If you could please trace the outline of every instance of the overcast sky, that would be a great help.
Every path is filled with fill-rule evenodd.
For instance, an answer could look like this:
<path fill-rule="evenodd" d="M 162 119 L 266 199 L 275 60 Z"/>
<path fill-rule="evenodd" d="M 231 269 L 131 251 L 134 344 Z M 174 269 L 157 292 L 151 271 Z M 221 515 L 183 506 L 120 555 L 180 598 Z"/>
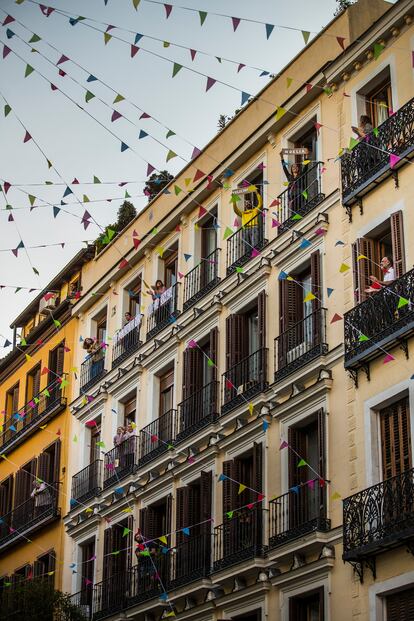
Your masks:
<path fill-rule="evenodd" d="M 265 85 L 268 78 L 259 76 L 259 70 L 246 67 L 237 72 L 238 65 L 225 62 L 225 58 L 274 73 L 279 71 L 304 45 L 301 32 L 276 28 L 267 41 L 264 25 L 242 22 L 234 34 L 231 19 L 209 15 L 201 28 L 198 13 L 175 7 L 167 21 L 164 6 L 142 0 L 137 12 L 129 0 L 87 0 L 50 0 L 52 6 L 76 16 L 90 17 L 100 23 L 85 21 L 72 26 L 68 18 L 55 12 L 46 18 L 37 5 L 28 0 L 19 5 L 12 0 L 0 0 L 0 21 L 9 14 L 24 25 L 14 22 L 0 28 L 0 50 L 5 42 L 13 51 L 0 61 L 0 178 L 12 184 L 6 198 L 13 211 L 6 210 L 4 196 L 0 195 L 0 285 L 43 287 L 82 246 L 82 240 L 93 240 L 101 231 L 94 223 L 85 232 L 80 220 L 85 206 L 75 202 L 86 194 L 90 200 L 114 198 L 118 200 L 87 203 L 88 210 L 102 227 L 113 221 L 126 189 L 138 210 L 147 203 L 142 194 L 147 165 L 136 153 L 159 169 L 165 167 L 166 149 L 150 137 L 137 139 L 141 128 L 184 158 L 174 158 L 167 166 L 175 174 L 191 156 L 193 144 L 200 148 L 216 134 L 219 113 L 230 114 L 240 105 L 241 93 L 217 83 L 206 95 L 206 78 L 183 68 L 172 80 L 172 65 L 159 55 L 253 94 Z M 180 5 L 317 32 L 331 20 L 336 6 L 335 0 L 224 0 L 180 0 Z M 0 291 L 0 335 L 11 339 L 10 323 L 36 294 L 5 288 Z M 68 204 L 54 219 L 51 205 L 30 210 L 28 194 L 36 197 L 35 205 L 44 202 L 59 206 L 66 185 L 45 185 L 46 181 L 69 184 L 75 177 L 81 182 L 92 182 L 94 176 L 113 184 L 71 186 L 75 193 L 63 198 Z M 132 59 L 130 45 L 135 34 L 116 28 L 109 32 L 114 36 L 105 46 L 103 32 L 108 24 L 162 40 L 140 39 L 140 51 Z M 16 259 L 10 249 L 16 248 L 22 238 L 26 247 L 64 242 L 65 246 L 20 250 Z M 128 100 L 113 105 L 115 93 L 98 81 L 86 82 L 91 73 Z M 59 76 L 55 65 L 63 53 L 82 67 L 67 61 L 60 65 L 67 75 Z M 212 56 L 197 55 L 192 62 L 189 50 L 176 47 L 173 43 L 206 52 Z M 161 121 L 164 127 L 150 119 L 139 120 L 138 108 Z M 121 118 L 111 123 L 111 108 L 115 108 L 134 123 Z M 19 119 L 45 154 L 45 158 L 31 139 L 24 144 L 25 132 Z M 85 105 L 85 88 L 97 96 Z M 24 79 L 26 62 L 36 69 Z M 3 96 L 13 110 L 5 117 Z M 26 45 L 35 32 L 42 41 Z M 52 91 L 49 80 L 70 97 L 72 102 L 58 90 Z M 134 148 L 121 153 L 121 140 Z M 166 127 L 178 134 L 166 140 Z M 76 102 L 82 105 L 97 121 L 78 108 Z M 134 181 L 123 188 L 116 184 L 123 181 Z M 48 168 L 46 158 L 52 162 L 58 171 Z M 7 221 L 11 212 L 15 221 Z M 0 347 L 0 356 L 8 352 Z M 162 41 L 172 42 L 165 48 Z M 40 53 L 32 52 L 32 44 Z M 224 57 L 220 64 L 216 57 Z"/>

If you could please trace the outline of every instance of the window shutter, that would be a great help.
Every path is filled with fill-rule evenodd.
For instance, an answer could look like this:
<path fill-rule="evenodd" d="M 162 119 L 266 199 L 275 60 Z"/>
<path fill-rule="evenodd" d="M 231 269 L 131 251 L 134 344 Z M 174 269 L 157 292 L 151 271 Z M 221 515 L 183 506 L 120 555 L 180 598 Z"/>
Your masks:
<path fill-rule="evenodd" d="M 50 479 L 50 469 L 51 463 L 50 454 L 48 451 L 44 451 L 39 455 L 38 462 L 37 477 L 46 483 L 51 484 L 52 482 Z"/>
<path fill-rule="evenodd" d="M 408 397 L 382 410 L 380 414 L 382 449 L 382 458 L 383 478 L 387 479 L 400 474 L 412 467 L 411 456 L 411 439 L 409 415 L 409 406 Z"/>
<path fill-rule="evenodd" d="M 295 282 L 286 280 L 280 280 L 280 331 L 281 333 L 286 331 L 300 320 L 301 316 L 302 298 L 301 294 L 302 290 Z"/>
<path fill-rule="evenodd" d="M 386 621 L 409 621 L 414 618 L 414 588 L 410 588 L 402 591 L 399 591 L 386 597 Z"/>
<path fill-rule="evenodd" d="M 48 572 L 50 572 L 55 571 L 56 565 L 56 555 L 55 550 L 51 550 L 51 551 L 48 556 Z M 50 576 L 52 577 L 48 577 L 51 581 L 52 584 L 54 584 L 54 576 Z"/>
<path fill-rule="evenodd" d="M 148 539 L 150 538 L 147 533 L 147 530 L 149 526 L 148 523 L 148 507 L 146 507 L 139 510 L 139 528 L 140 532 L 144 539 Z"/>
<path fill-rule="evenodd" d="M 235 503 L 236 497 L 235 490 L 236 484 L 232 481 L 226 478 L 223 482 L 223 515 L 236 508 Z M 234 460 L 223 461 L 222 467 L 223 475 L 232 479 L 235 479 L 234 474 Z"/>
<path fill-rule="evenodd" d="M 166 534 L 171 532 L 172 516 L 172 494 L 168 494 L 166 498 L 166 513 L 165 528 L 165 532 L 160 533 L 159 531 L 154 535 L 157 537 L 161 535 L 159 534 Z M 167 537 L 169 544 L 170 542 L 171 537 L 169 536 Z M 163 530 L 162 527 L 161 530 Z"/>
<path fill-rule="evenodd" d="M 16 480 L 15 497 L 14 506 L 17 507 L 18 506 L 30 498 L 30 495 L 33 489 L 33 482 L 36 476 L 36 469 L 37 461 L 35 457 L 30 463 L 26 465 L 24 469 L 20 469 L 16 474 Z"/>
<path fill-rule="evenodd" d="M 40 577 L 43 573 L 43 564 L 41 560 L 37 559 L 38 560 L 34 561 L 34 565 L 33 574 L 34 578 Z"/>
<path fill-rule="evenodd" d="M 52 474 L 53 478 L 52 482 L 54 483 L 56 489 L 59 490 L 60 472 L 60 463 L 61 447 L 61 443 L 60 438 L 54 442 L 53 449 L 54 447 L 53 464 L 53 470 Z"/>
<path fill-rule="evenodd" d="M 392 214 L 390 219 L 391 225 L 391 232 L 393 256 L 393 263 L 396 277 L 399 278 L 405 273 L 405 250 L 404 243 L 403 220 L 403 211 L 399 211 Z"/>
<path fill-rule="evenodd" d="M 9 475 L 0 485 L 0 516 L 4 515 L 12 510 L 13 490 L 13 484 L 14 482 L 13 475 Z"/>
<path fill-rule="evenodd" d="M 311 284 L 312 292 L 316 297 L 316 299 L 312 300 L 312 311 L 314 312 L 321 307 L 322 292 L 321 283 L 321 258 L 320 251 L 316 250 L 310 254 L 311 270 Z"/>
<path fill-rule="evenodd" d="M 248 338 L 248 334 L 246 322 L 246 317 L 243 315 L 232 314 L 226 320 L 226 356 L 227 370 L 240 362 L 247 354 Z"/>
<path fill-rule="evenodd" d="M 266 292 L 262 291 L 258 296 L 258 318 L 259 340 L 259 348 L 265 348 L 266 346 Z"/>
<path fill-rule="evenodd" d="M 232 365 L 232 335 L 231 331 L 233 314 L 226 318 L 226 333 L 225 337 L 226 345 L 226 370 L 230 369 Z"/>
<path fill-rule="evenodd" d="M 113 558 L 115 558 L 110 554 L 113 550 L 113 542 L 112 544 L 113 536 L 113 532 L 112 528 L 107 528 L 104 532 L 104 549 L 103 556 L 104 554 L 103 567 L 103 579 L 104 581 L 108 580 L 111 574 L 112 566 L 111 568 Z"/>
<path fill-rule="evenodd" d="M 183 544 L 184 539 L 184 534 L 180 530 L 184 527 L 190 524 L 186 522 L 188 511 L 188 502 L 189 488 L 186 486 L 177 489 L 176 500 L 176 524 L 177 536 L 176 535 L 177 545 Z"/>
<path fill-rule="evenodd" d="M 201 483 L 200 487 L 201 491 L 200 498 L 200 521 L 204 522 L 205 521 L 210 519 L 212 514 L 212 472 L 210 471 L 207 472 L 201 471 L 200 475 L 201 479 Z M 201 527 L 201 531 L 206 533 L 210 532 L 211 527 L 209 522 L 205 522 Z"/>
<path fill-rule="evenodd" d="M 58 347 L 56 351 L 56 373 L 59 377 L 62 376 L 64 369 L 64 345 L 63 343 L 58 346 Z"/>
<path fill-rule="evenodd" d="M 289 483 L 289 487 L 300 485 L 307 480 L 307 468 L 302 467 L 298 469 L 297 465 L 301 458 L 307 460 L 306 441 L 306 435 L 299 429 L 293 427 L 289 427 L 288 432 L 288 442 L 290 447 L 300 455 L 299 458 L 293 451 L 289 451 L 288 456 L 289 461 L 288 465 Z"/>
<path fill-rule="evenodd" d="M 263 491 L 262 470 L 262 459 L 263 455 L 262 448 L 262 443 L 253 443 L 253 469 L 252 486 L 256 491 L 261 493 Z M 251 502 L 257 501 L 257 494 L 251 491 Z M 259 502 L 257 506 L 261 506 Z"/>
<path fill-rule="evenodd" d="M 353 245 L 353 249 L 352 253 L 353 257 L 353 268 L 355 280 L 355 289 L 357 292 L 356 300 L 357 299 L 358 304 L 367 299 L 368 295 L 364 290 L 369 287 L 371 283 L 369 276 L 373 275 L 380 279 L 382 278 L 382 275 L 379 267 L 378 267 L 380 259 L 378 256 L 377 245 L 373 240 L 366 238 L 359 238 Z M 366 259 L 357 260 L 360 255 L 366 256 Z"/>
<path fill-rule="evenodd" d="M 19 401 L 19 385 L 18 385 L 13 388 L 12 404 L 12 413 L 16 413 L 18 411 Z"/>
<path fill-rule="evenodd" d="M 40 391 L 41 370 L 39 366 L 33 375 L 33 397 L 36 397 L 40 392 Z"/>
<path fill-rule="evenodd" d="M 326 475 L 326 415 L 324 409 L 322 408 L 317 412 L 318 434 L 318 472 L 321 478 L 325 481 Z M 319 509 L 321 517 L 326 517 L 326 485 L 320 485 L 318 480 L 315 485 L 318 491 L 319 497 Z M 314 474 L 311 470 L 310 477 L 314 478 Z"/>
<path fill-rule="evenodd" d="M 214 327 L 210 332 L 209 341 L 209 358 L 213 361 L 214 365 L 211 370 L 212 370 L 212 381 L 217 381 L 218 354 L 218 328 Z"/>
<path fill-rule="evenodd" d="M 127 568 L 132 567 L 133 551 L 133 546 L 134 524 L 134 519 L 133 515 L 129 515 L 127 519 L 127 527 L 130 531 L 126 537 L 122 537 L 123 546 L 127 548 Z M 121 535 L 122 536 L 122 532 Z"/>
<path fill-rule="evenodd" d="M 198 347 L 194 347 L 185 350 L 183 354 L 183 399 L 186 399 L 192 396 L 196 391 L 202 387 L 202 358 L 203 354 Z"/>

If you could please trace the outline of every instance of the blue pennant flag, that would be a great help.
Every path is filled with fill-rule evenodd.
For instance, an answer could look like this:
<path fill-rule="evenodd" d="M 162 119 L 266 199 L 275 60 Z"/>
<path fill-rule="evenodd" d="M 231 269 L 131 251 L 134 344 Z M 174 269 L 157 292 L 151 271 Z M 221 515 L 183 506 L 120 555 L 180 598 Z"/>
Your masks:
<path fill-rule="evenodd" d="M 143 130 L 140 130 L 139 136 L 139 140 L 140 139 L 144 138 L 148 136 L 148 133 Z"/>
<path fill-rule="evenodd" d="M 91 73 L 87 79 L 87 82 L 90 82 L 97 81 L 97 78 L 93 75 Z"/>
<path fill-rule="evenodd" d="M 182 527 L 182 531 L 185 535 L 189 536 L 190 534 L 190 529 L 188 527 L 184 527 L 183 529 Z"/>
<path fill-rule="evenodd" d="M 274 27 L 274 25 L 270 24 L 265 24 L 266 32 L 266 36 L 268 40 L 273 31 Z"/>

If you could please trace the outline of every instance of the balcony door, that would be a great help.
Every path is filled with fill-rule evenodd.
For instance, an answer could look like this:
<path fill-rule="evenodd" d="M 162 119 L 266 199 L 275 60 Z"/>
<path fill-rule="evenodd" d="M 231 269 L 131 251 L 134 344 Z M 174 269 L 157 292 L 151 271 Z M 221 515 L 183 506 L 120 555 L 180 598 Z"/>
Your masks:
<path fill-rule="evenodd" d="M 26 404 L 32 403 L 33 404 L 26 407 L 26 414 L 23 420 L 23 426 L 27 426 L 39 412 L 39 404 L 40 406 L 40 414 L 45 409 L 44 405 L 41 401 L 38 405 L 34 402 L 34 398 L 38 399 L 40 391 L 41 371 L 41 366 L 39 364 L 27 374 L 26 383 Z"/>
<path fill-rule="evenodd" d="M 288 509 L 289 513 L 288 520 L 290 530 L 306 525 L 318 527 L 319 519 L 326 517 L 326 492 L 324 483 L 320 483 L 319 476 L 324 482 L 325 478 L 325 414 L 322 408 L 314 416 L 300 424 L 288 428 L 288 443 L 293 450 L 289 452 L 288 472 L 289 480 L 289 489 L 294 491 L 290 495 Z M 302 459 L 309 465 L 298 465 Z"/>
<path fill-rule="evenodd" d="M 289 598 L 289 621 L 325 621 L 324 610 L 324 589 L 322 587 L 313 592 Z"/>
<path fill-rule="evenodd" d="M 58 382 L 58 378 L 62 377 L 64 369 L 64 343 L 61 343 L 49 353 L 49 362 L 48 366 L 49 370 L 48 377 L 48 385 L 52 385 L 49 389 L 50 396 L 52 401 L 57 400 L 61 392 L 59 389 L 60 387 Z"/>
<path fill-rule="evenodd" d="M 132 564 L 132 556 L 134 520 L 132 515 L 109 528 L 104 531 L 103 578 L 103 582 L 100 586 L 101 591 L 97 591 L 97 604 L 104 610 L 111 608 L 115 609 L 123 602 L 125 595 L 129 588 L 129 581 L 130 577 L 128 571 Z M 129 532 L 124 537 L 127 528 Z"/>
<path fill-rule="evenodd" d="M 164 259 L 164 284 L 167 289 L 173 286 L 177 282 L 178 270 L 178 249 L 168 250 L 169 256 Z"/>
<path fill-rule="evenodd" d="M 80 602 L 82 606 L 88 606 L 88 610 L 91 612 L 95 566 L 95 538 L 89 541 L 84 543 L 80 546 L 81 550 L 82 576 L 82 580 Z"/>
<path fill-rule="evenodd" d="M 382 82 L 367 92 L 365 96 L 366 104 L 366 113 L 370 118 L 372 122 L 372 126 L 376 128 L 388 119 L 391 114 L 393 105 L 392 100 L 392 96 L 391 81 L 389 77 L 386 77 Z"/>
<path fill-rule="evenodd" d="M 414 588 L 412 587 L 392 594 L 385 597 L 386 616 L 385 621 L 408 621 L 414 618 Z"/>
<path fill-rule="evenodd" d="M 139 524 L 140 532 L 144 540 L 144 550 L 148 551 L 151 558 L 138 556 L 138 593 L 152 590 L 161 591 L 160 581 L 165 585 L 169 579 L 170 573 L 170 553 L 163 553 L 163 549 L 169 549 L 171 545 L 171 534 L 172 496 L 170 494 L 161 500 L 147 507 L 140 509 L 139 518 Z M 157 570 L 160 579 L 154 579 L 154 564 Z M 165 536 L 168 543 L 160 543 L 159 538 Z"/>

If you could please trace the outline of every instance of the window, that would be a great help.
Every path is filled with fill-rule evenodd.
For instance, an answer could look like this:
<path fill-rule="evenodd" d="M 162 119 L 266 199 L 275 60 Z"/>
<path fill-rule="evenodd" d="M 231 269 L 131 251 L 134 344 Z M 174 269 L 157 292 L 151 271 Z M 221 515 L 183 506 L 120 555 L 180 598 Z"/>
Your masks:
<path fill-rule="evenodd" d="M 172 247 L 165 250 L 166 255 L 164 259 L 164 284 L 167 289 L 174 285 L 177 281 L 178 273 L 178 244 L 176 244 Z"/>
<path fill-rule="evenodd" d="M 38 458 L 38 464 L 37 477 L 48 484 L 48 486 L 53 486 L 57 491 L 60 478 L 60 458 L 61 444 L 60 440 L 57 440 L 41 453 Z"/>
<path fill-rule="evenodd" d="M 200 341 L 197 347 L 186 349 L 183 354 L 183 386 L 182 397 L 184 401 L 216 378 L 215 367 L 208 364 L 208 360 L 212 360 L 215 364 L 217 361 L 217 344 L 218 332 L 217 328 L 213 328 L 208 337 Z"/>
<path fill-rule="evenodd" d="M 90 428 L 90 446 L 89 459 L 89 463 L 93 463 L 95 461 L 100 459 L 100 452 L 101 450 L 99 444 L 101 440 L 101 418 L 96 419 L 96 424 Z"/>
<path fill-rule="evenodd" d="M 239 615 L 232 617 L 233 621 L 261 621 L 262 616 L 260 610 L 255 611 L 251 612 L 241 615 Z"/>
<path fill-rule="evenodd" d="M 258 297 L 257 302 L 253 307 L 241 313 L 230 315 L 226 321 L 226 350 L 227 370 L 238 364 L 244 359 L 250 356 L 266 346 L 265 329 L 265 302 L 266 296 L 264 291 Z"/>
<path fill-rule="evenodd" d="M 26 403 L 33 399 L 33 398 L 39 394 L 40 390 L 41 367 L 39 363 L 33 370 L 32 370 L 27 374 L 26 383 Z"/>
<path fill-rule="evenodd" d="M 18 411 L 19 399 L 19 382 L 14 387 L 8 390 L 6 394 L 6 404 L 5 408 L 6 412 L 6 417 L 9 418 Z"/>
<path fill-rule="evenodd" d="M 82 571 L 81 598 L 81 604 L 91 606 L 92 601 L 95 561 L 95 539 L 93 539 L 80 545 L 80 555 Z"/>
<path fill-rule="evenodd" d="M 16 569 L 12 575 L 12 580 L 11 578 L 12 586 L 15 587 L 26 579 L 33 575 L 32 566 L 29 564 L 27 564 L 22 567 L 18 569 Z"/>
<path fill-rule="evenodd" d="M 232 460 L 223 462 L 223 473 L 228 479 L 223 480 L 223 511 L 225 515 L 228 512 L 244 506 L 249 503 L 257 501 L 257 492 L 261 493 L 263 484 L 262 479 L 262 443 L 254 443 L 252 450 L 241 455 Z M 234 484 L 234 481 L 242 482 L 247 487 L 239 495 L 238 491 L 238 486 Z"/>
<path fill-rule="evenodd" d="M 191 529 L 195 537 L 210 532 L 210 522 L 205 522 L 211 518 L 212 488 L 212 472 L 201 472 L 200 478 L 186 486 L 177 489 L 177 496 L 176 500 L 177 504 L 176 514 L 177 546 L 185 541 L 185 537 L 181 529 L 190 525 L 197 525 Z"/>
<path fill-rule="evenodd" d="M 133 515 L 127 518 L 109 528 L 104 531 L 104 553 L 103 576 L 103 581 L 108 580 L 117 574 L 123 573 L 132 565 L 133 529 Z M 112 590 L 116 590 L 120 583 L 117 580 L 112 587 L 109 583 L 108 587 L 112 595 Z M 130 531 L 126 536 L 122 536 L 126 527 Z M 111 553 L 119 551 L 119 554 L 115 555 Z"/>
<path fill-rule="evenodd" d="M 64 367 L 64 343 L 60 343 L 57 347 L 50 351 L 49 356 L 49 363 L 48 384 L 53 384 L 53 390 L 49 390 L 52 399 L 57 399 L 60 394 L 60 387 L 57 381 L 57 377 L 61 377 L 63 375 Z"/>
<path fill-rule="evenodd" d="M 380 410 L 381 443 L 382 471 L 383 480 L 396 476 L 407 470 L 412 469 L 411 435 L 409 418 L 410 414 L 408 396 L 390 406 Z"/>
<path fill-rule="evenodd" d="M 146 539 L 152 540 L 158 538 L 162 534 L 167 534 L 171 533 L 172 496 L 168 494 L 168 496 L 157 502 L 150 505 L 150 506 L 140 509 L 140 519 L 139 519 L 141 534 Z M 171 538 L 168 535 L 167 540 Z"/>
<path fill-rule="evenodd" d="M 364 237 L 356 240 L 352 245 L 353 266 L 354 274 L 355 296 L 357 304 L 363 301 L 369 296 L 365 290 L 371 285 L 370 275 L 375 275 L 379 280 L 384 281 L 384 275 L 381 271 L 380 266 L 380 262 L 383 257 L 388 257 L 393 263 L 394 274 L 395 278 L 399 278 L 405 274 L 405 256 L 403 222 L 403 215 L 402 211 L 397 211 L 388 219 L 380 225 L 371 231 Z M 368 259 L 357 260 L 360 255 L 368 257 Z"/>
<path fill-rule="evenodd" d="M 217 206 L 208 213 L 203 221 L 199 224 L 201 231 L 201 259 L 205 259 L 212 253 L 216 250 L 217 246 Z"/>
<path fill-rule="evenodd" d="M 357 92 L 357 101 L 358 115 L 366 114 L 371 119 L 373 127 L 377 127 L 389 117 L 392 111 L 393 104 L 391 82 L 390 67 L 387 66 L 367 84 Z"/>
<path fill-rule="evenodd" d="M 140 314 L 141 298 L 141 289 L 142 285 L 141 276 L 139 276 L 128 288 L 128 294 L 129 298 L 128 305 L 128 312 L 134 317 Z"/>
<path fill-rule="evenodd" d="M 56 561 L 56 555 L 54 550 L 52 550 L 37 558 L 34 564 L 34 577 L 37 578 L 49 579 L 53 584 L 54 580 L 54 575 L 48 576 L 49 573 L 55 571 Z"/>
<path fill-rule="evenodd" d="M 386 621 L 409 621 L 414 618 L 414 587 L 409 588 L 392 594 L 385 597 L 386 615 Z"/>
<path fill-rule="evenodd" d="M 324 590 L 323 587 L 313 592 L 302 594 L 289 599 L 289 621 L 324 621 Z"/>
<path fill-rule="evenodd" d="M 0 516 L 3 516 L 8 513 L 12 510 L 13 492 L 13 475 L 10 475 L 0 483 Z"/>
<path fill-rule="evenodd" d="M 136 423 L 136 397 L 134 397 L 125 402 L 124 405 L 124 426 L 128 426 L 127 425 L 132 423 Z"/>
<path fill-rule="evenodd" d="M 32 491 L 37 472 L 37 459 L 34 458 L 17 471 L 15 478 L 15 487 L 14 506 L 15 508 L 19 506 L 29 499 Z"/>
<path fill-rule="evenodd" d="M 174 397 L 173 399 L 174 383 L 174 368 L 161 375 L 159 379 L 160 394 L 159 405 L 159 415 L 160 417 L 164 414 L 173 409 Z"/>
<path fill-rule="evenodd" d="M 106 314 L 105 317 L 103 317 L 96 321 L 96 337 L 99 344 L 104 343 L 105 343 L 106 339 L 107 331 L 107 325 Z"/>
<path fill-rule="evenodd" d="M 247 175 L 247 176 L 238 187 L 241 188 L 245 188 L 246 192 L 243 192 L 240 196 L 241 200 L 237 204 L 239 210 L 242 211 L 250 210 L 256 208 L 260 206 L 260 200 L 258 196 L 259 194 L 263 198 L 263 172 Z M 255 186 L 256 190 L 247 191 L 250 189 L 246 182 L 249 182 L 251 186 Z"/>

